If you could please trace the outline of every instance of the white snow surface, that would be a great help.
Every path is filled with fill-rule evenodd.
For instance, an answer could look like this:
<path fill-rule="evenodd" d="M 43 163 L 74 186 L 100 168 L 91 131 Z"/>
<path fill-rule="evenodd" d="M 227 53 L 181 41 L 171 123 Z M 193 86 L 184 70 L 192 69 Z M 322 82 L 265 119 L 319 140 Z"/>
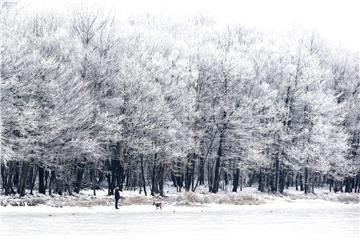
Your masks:
<path fill-rule="evenodd" d="M 15 207 L 9 206 L 0 208 L 0 239 L 12 240 L 17 239 L 49 239 L 53 240 L 76 239 L 137 239 L 141 240 L 148 239 L 204 239 L 208 240 L 217 239 L 302 239 L 351 240 L 360 239 L 360 204 L 347 204 L 329 201 L 308 199 L 292 201 L 286 201 L 280 199 L 259 205 L 240 205 L 208 204 L 196 207 L 189 207 L 169 205 L 165 205 L 162 210 L 155 210 L 155 206 L 147 205 L 141 205 L 121 206 L 119 210 L 115 210 L 112 206 L 82 207 L 70 207 L 56 208 L 47 206 L 27 207 Z"/>
<path fill-rule="evenodd" d="M 297 191 L 292 188 L 287 189 L 283 194 L 261 193 L 254 187 L 247 187 L 236 193 L 232 192 L 228 189 L 220 191 L 217 194 L 209 193 L 207 188 L 202 186 L 198 188 L 196 192 L 184 192 L 178 193 L 175 189 L 168 186 L 165 191 L 166 197 L 154 196 L 145 196 L 137 191 L 125 191 L 121 192 L 122 199 L 121 201 L 122 205 L 150 205 L 155 201 L 161 201 L 169 205 L 184 206 L 196 206 L 216 203 L 219 204 L 245 205 L 256 205 L 279 200 L 283 201 L 306 200 L 325 200 L 334 202 L 349 203 L 360 203 L 360 195 L 357 193 L 338 193 L 330 192 L 325 188 L 316 190 L 316 194 L 305 194 L 301 191 Z M 84 190 L 77 194 L 71 196 L 66 193 L 61 196 L 56 194 L 51 196 L 36 193 L 33 195 L 28 194 L 22 198 L 18 194 L 6 196 L 0 194 L 0 206 L 22 206 L 27 205 L 32 206 L 37 205 L 43 205 L 55 207 L 65 207 L 63 206 L 79 207 L 110 206 L 114 204 L 113 196 L 108 196 L 106 189 L 96 190 L 96 196 L 93 196 L 93 190 Z"/>

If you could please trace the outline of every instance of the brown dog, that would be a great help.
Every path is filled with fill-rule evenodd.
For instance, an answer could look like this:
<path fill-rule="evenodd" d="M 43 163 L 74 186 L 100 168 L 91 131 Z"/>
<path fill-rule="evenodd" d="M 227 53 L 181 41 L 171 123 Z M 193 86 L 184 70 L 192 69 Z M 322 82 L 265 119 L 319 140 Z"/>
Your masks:
<path fill-rule="evenodd" d="M 162 210 L 162 203 L 160 202 L 153 202 L 153 206 L 154 204 L 156 208 L 156 211 L 158 209 Z"/>

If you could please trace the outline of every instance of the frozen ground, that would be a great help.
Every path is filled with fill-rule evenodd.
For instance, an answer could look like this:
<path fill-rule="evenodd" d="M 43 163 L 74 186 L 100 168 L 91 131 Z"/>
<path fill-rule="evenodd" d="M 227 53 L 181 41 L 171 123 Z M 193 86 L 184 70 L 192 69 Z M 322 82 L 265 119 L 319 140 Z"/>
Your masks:
<path fill-rule="evenodd" d="M 300 200 L 292 201 L 276 200 L 265 204 L 257 205 L 227 205 L 211 204 L 198 207 L 185 207 L 170 205 L 166 205 L 163 210 L 155 210 L 152 205 L 123 206 L 117 211 L 112 206 L 84 207 L 70 207 L 56 208 L 47 206 L 27 207 L 0 207 L 0 239 L 12 240 L 17 239 L 59 239 L 63 240 L 72 239 L 137 239 L 141 240 L 150 239 L 204 239 L 208 240 L 239 239 L 312 239 L 341 240 L 360 239 L 359 233 L 360 229 L 360 211 L 359 204 L 348 204 L 319 200 Z"/>
<path fill-rule="evenodd" d="M 176 192 L 175 188 L 167 187 L 165 192 L 166 198 L 147 196 L 136 191 L 127 191 L 121 192 L 122 200 L 122 205 L 148 205 L 152 204 L 154 200 L 163 202 L 170 205 L 183 206 L 193 206 L 211 204 L 215 203 L 220 204 L 245 205 L 257 205 L 279 200 L 285 201 L 302 200 L 325 200 L 334 202 L 349 203 L 360 203 L 360 195 L 357 193 L 340 193 L 328 192 L 328 189 L 317 189 L 315 194 L 305 194 L 292 188 L 288 189 L 282 194 L 262 193 L 258 191 L 256 187 L 247 187 L 236 193 L 231 192 L 231 190 L 223 190 L 215 194 L 209 193 L 207 188 L 200 186 L 195 193 L 193 192 L 186 193 L 185 191 L 179 193 Z M 37 193 L 33 195 L 28 194 L 21 198 L 18 194 L 7 196 L 0 194 L 0 206 L 35 206 L 42 205 L 60 207 L 64 206 L 79 207 L 109 206 L 113 204 L 113 196 L 107 196 L 107 189 L 97 190 L 95 197 L 92 190 L 83 190 L 78 194 L 74 194 L 70 196 L 66 193 L 61 196 L 55 194 L 51 196 Z"/>

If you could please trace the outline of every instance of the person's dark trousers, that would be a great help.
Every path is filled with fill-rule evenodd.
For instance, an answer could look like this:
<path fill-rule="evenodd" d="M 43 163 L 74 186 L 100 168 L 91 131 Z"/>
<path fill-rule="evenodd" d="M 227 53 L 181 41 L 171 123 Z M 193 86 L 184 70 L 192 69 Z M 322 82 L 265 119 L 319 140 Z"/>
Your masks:
<path fill-rule="evenodd" d="M 115 208 L 118 209 L 118 203 L 119 199 L 115 199 Z"/>

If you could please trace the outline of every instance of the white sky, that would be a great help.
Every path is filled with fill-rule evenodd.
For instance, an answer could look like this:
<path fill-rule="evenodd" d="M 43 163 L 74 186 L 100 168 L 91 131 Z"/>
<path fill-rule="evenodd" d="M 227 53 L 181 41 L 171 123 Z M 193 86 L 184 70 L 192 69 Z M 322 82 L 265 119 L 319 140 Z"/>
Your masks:
<path fill-rule="evenodd" d="M 21 0 L 25 1 L 37 2 L 39 7 L 58 8 L 65 5 L 68 7 L 74 2 L 82 2 L 97 3 L 97 5 L 110 7 L 123 15 L 140 13 L 144 11 L 157 14 L 160 13 L 177 16 L 190 15 L 201 13 L 213 16 L 220 21 L 229 22 L 236 22 L 250 26 L 257 26 L 272 31 L 280 31 L 289 30 L 296 26 L 311 30 L 317 30 L 324 39 L 335 46 L 341 46 L 358 51 L 360 51 L 360 0 L 126 0 L 71 0 Z"/>

